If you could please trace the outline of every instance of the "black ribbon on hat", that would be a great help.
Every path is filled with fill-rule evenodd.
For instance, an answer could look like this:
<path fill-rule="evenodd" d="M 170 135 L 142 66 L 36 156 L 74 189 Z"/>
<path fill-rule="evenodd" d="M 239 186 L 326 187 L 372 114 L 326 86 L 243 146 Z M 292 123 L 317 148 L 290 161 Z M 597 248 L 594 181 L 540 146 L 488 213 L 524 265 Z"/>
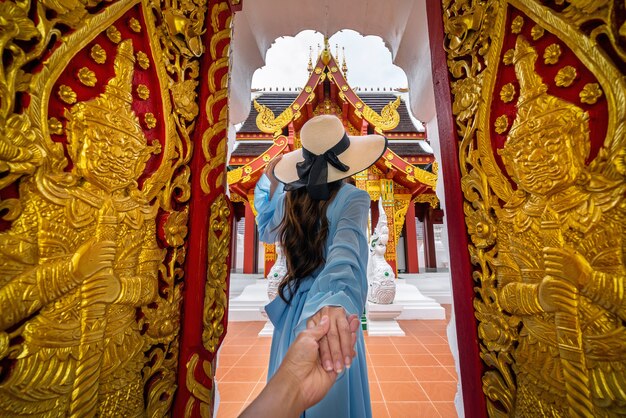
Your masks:
<path fill-rule="evenodd" d="M 342 139 L 330 149 L 319 156 L 302 147 L 302 154 L 305 160 L 296 164 L 296 167 L 299 179 L 295 181 L 285 185 L 285 191 L 291 191 L 302 187 L 306 187 L 309 194 L 314 200 L 326 200 L 329 198 L 328 179 L 328 164 L 343 172 L 347 172 L 350 168 L 339 160 L 338 155 L 347 150 L 350 144 L 350 140 L 345 132 Z"/>

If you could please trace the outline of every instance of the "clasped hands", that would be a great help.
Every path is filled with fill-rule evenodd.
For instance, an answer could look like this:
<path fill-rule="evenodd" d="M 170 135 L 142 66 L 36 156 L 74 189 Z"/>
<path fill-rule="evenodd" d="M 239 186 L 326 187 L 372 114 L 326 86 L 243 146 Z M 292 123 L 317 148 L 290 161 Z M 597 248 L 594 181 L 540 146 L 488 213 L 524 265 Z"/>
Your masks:
<path fill-rule="evenodd" d="M 567 311 L 571 309 L 572 299 L 579 289 L 584 288 L 591 278 L 593 274 L 593 269 L 582 255 L 573 250 L 562 248 L 547 247 L 543 249 L 544 259 L 544 263 L 546 275 L 539 285 L 538 290 L 538 296 L 540 305 L 546 312 Z"/>
<path fill-rule="evenodd" d="M 328 372 L 332 372 L 341 373 L 345 367 L 349 368 L 352 360 L 355 354 L 354 347 L 356 340 L 356 336 L 355 332 L 351 330 L 350 322 L 352 317 L 348 317 L 343 307 L 339 306 L 326 306 L 321 309 L 307 321 L 307 328 L 311 328 L 318 325 L 323 317 L 327 316 L 330 324 L 328 333 L 321 338 L 319 342 L 319 353 L 321 365 Z"/>

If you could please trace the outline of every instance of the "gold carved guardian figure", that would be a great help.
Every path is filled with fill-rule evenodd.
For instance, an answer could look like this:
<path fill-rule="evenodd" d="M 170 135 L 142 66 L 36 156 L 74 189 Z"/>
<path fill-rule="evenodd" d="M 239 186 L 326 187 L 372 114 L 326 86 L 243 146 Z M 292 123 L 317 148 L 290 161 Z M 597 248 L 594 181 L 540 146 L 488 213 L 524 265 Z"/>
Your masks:
<path fill-rule="evenodd" d="M 517 40 L 513 61 L 520 86 L 517 114 L 501 154 L 508 173 L 517 185 L 517 190 L 502 209 L 500 216 L 497 273 L 500 305 L 504 310 L 521 318 L 519 340 L 514 352 L 517 391 L 514 410 L 516 416 L 531 417 L 544 416 L 567 417 L 581 416 L 612 417 L 626 415 L 626 299 L 624 295 L 624 255 L 625 183 L 588 170 L 586 163 L 589 153 L 589 129 L 587 113 L 575 105 L 548 94 L 546 85 L 535 71 L 537 51 L 520 36 Z"/>
<path fill-rule="evenodd" d="M 131 417 L 144 415 L 142 371 L 146 361 L 144 354 L 146 346 L 137 309 L 154 301 L 157 295 L 157 269 L 164 256 L 156 241 L 155 208 L 143 195 L 137 183 L 151 154 L 160 152 L 160 144 L 149 145 L 132 107 L 132 83 L 135 59 L 132 42 L 127 40 L 119 44 L 114 64 L 115 74 L 99 97 L 75 105 L 65 113 L 69 155 L 73 164 L 72 173 L 47 173 L 40 171 L 20 184 L 22 213 L 9 230 L 0 234 L 0 356 L 4 366 L 0 386 L 0 416 L 88 417 L 93 416 Z"/>

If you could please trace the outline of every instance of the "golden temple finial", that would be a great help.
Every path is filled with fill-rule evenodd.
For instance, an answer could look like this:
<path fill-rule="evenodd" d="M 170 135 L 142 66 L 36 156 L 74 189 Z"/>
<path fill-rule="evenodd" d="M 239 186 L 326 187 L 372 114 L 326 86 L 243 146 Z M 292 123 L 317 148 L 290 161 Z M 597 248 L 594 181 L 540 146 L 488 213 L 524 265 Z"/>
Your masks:
<path fill-rule="evenodd" d="M 342 47 L 343 56 L 342 65 L 341 69 L 345 79 L 346 79 L 347 82 L 347 73 L 348 71 L 346 62 L 345 47 Z"/>
<path fill-rule="evenodd" d="M 324 48 L 321 54 L 322 62 L 326 65 L 330 62 L 331 56 L 329 43 L 328 38 L 325 34 L 324 39 Z"/>
<path fill-rule="evenodd" d="M 338 59 L 339 57 L 339 47 L 337 42 L 335 46 L 336 47 L 335 54 L 335 58 Z"/>
<path fill-rule="evenodd" d="M 313 71 L 312 54 L 312 46 L 310 46 L 309 49 L 309 57 L 308 64 L 307 68 L 309 76 L 311 75 Z"/>

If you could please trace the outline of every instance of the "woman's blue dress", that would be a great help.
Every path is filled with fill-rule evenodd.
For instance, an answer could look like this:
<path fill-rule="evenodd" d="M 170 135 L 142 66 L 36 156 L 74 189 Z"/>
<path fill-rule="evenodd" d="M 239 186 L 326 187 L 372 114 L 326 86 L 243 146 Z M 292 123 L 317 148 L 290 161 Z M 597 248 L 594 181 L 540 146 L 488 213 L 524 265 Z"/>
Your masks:
<path fill-rule="evenodd" d="M 371 198 L 366 192 L 344 183 L 327 209 L 329 228 L 325 251 L 325 264 L 303 280 L 288 306 L 279 296 L 265 307 L 267 314 L 274 326 L 274 333 L 271 347 L 268 380 L 276 372 L 289 347 L 299 333 L 305 329 L 307 320 L 325 306 L 342 306 L 348 314 L 362 315 L 367 296 L 366 266 L 368 255 L 366 232 Z M 363 334 L 360 327 L 357 334 L 356 353 L 351 368 L 342 373 L 326 396 L 316 405 L 306 410 L 302 416 L 308 418 L 371 418 L 371 409 Z M 269 180 L 264 174 L 257 184 L 255 191 L 255 205 L 260 241 L 274 243 L 277 239 L 277 227 L 283 218 L 285 193 L 281 184 L 277 187 L 271 199 L 269 195 L 270 185 Z"/>

